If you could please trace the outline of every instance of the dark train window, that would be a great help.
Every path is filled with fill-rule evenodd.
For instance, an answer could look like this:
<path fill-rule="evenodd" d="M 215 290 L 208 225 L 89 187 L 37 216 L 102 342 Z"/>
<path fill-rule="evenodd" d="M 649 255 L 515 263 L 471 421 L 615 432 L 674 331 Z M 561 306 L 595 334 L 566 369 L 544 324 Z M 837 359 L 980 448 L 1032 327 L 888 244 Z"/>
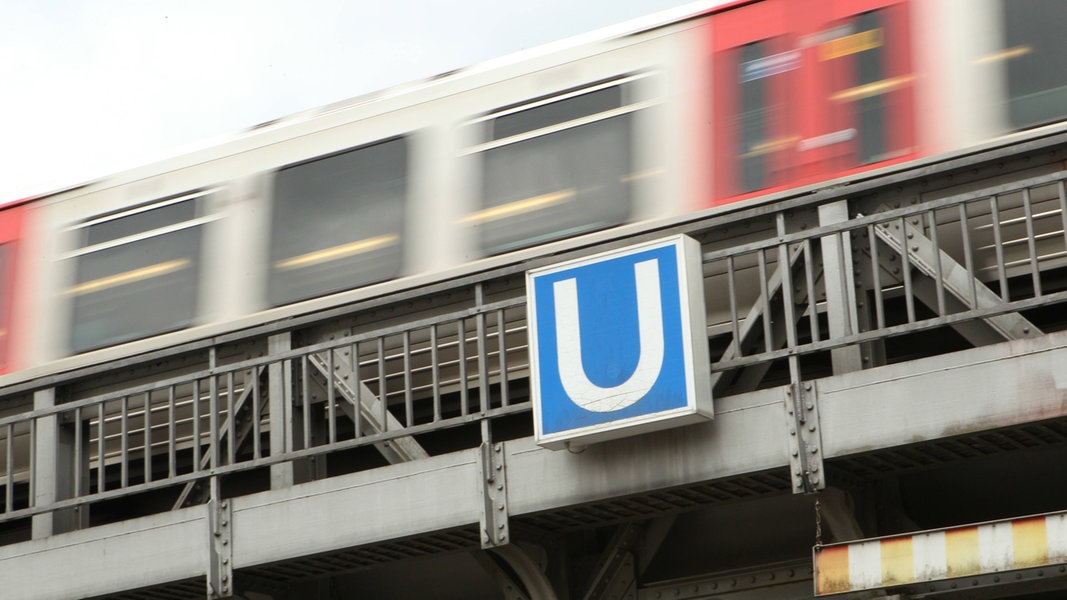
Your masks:
<path fill-rule="evenodd" d="M 719 51 L 716 60 L 716 83 L 720 91 L 718 112 L 723 128 L 716 142 L 719 152 L 718 190 L 721 195 L 728 196 L 756 191 L 779 185 L 789 177 L 798 136 L 796 132 L 797 88 L 795 84 L 796 74 L 801 67 L 802 54 L 792 46 L 784 36 L 775 36 L 729 46 Z"/>
<path fill-rule="evenodd" d="M 401 274 L 404 260 L 402 239 L 407 191 L 408 151 L 406 138 L 396 138 L 281 168 L 274 176 L 268 299 L 275 306 L 346 290 L 396 277 Z"/>
<path fill-rule="evenodd" d="M 1067 3 L 1062 0 L 1002 0 L 1001 7 L 1003 17 L 1005 45 L 1004 50 L 993 57 L 1004 61 L 1006 73 L 1010 122 L 1016 128 L 1027 128 L 1067 118 L 1067 37 L 1064 33 L 1064 26 L 1067 22 Z"/>
<path fill-rule="evenodd" d="M 488 141 L 476 149 L 481 161 L 482 175 L 479 209 L 462 220 L 475 231 L 481 251 L 486 254 L 499 253 L 623 223 L 631 216 L 633 171 L 632 142 L 633 118 L 638 106 L 629 100 L 633 82 L 616 82 L 528 105 L 499 111 L 485 120 Z"/>
<path fill-rule="evenodd" d="M 737 95 L 736 106 L 737 114 L 735 123 L 737 139 L 736 155 L 739 173 L 739 192 L 747 192 L 770 187 L 773 167 L 771 160 L 773 155 L 783 144 L 775 143 L 774 130 L 780 128 L 783 108 L 773 98 L 771 88 L 773 78 L 797 68 L 799 61 L 799 52 L 772 53 L 769 41 L 748 43 L 736 50 Z"/>
<path fill-rule="evenodd" d="M 75 228 L 81 242 L 71 258 L 75 261 L 75 284 L 65 290 L 72 302 L 71 350 L 77 353 L 184 328 L 193 324 L 198 314 L 202 227 L 207 220 L 201 216 L 206 193 L 197 193 L 174 198 L 148 206 L 91 220 Z"/>

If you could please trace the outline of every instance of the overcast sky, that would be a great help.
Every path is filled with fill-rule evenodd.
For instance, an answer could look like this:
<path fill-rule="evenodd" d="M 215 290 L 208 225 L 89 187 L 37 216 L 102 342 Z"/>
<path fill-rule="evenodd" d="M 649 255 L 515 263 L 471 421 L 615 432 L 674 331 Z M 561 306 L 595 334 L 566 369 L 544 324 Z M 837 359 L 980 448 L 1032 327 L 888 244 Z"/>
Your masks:
<path fill-rule="evenodd" d="M 685 3 L 679 0 L 231 0 L 0 0 L 0 202 L 41 193 L 175 154 L 264 121 L 400 83 L 421 78 L 611 25 Z"/>

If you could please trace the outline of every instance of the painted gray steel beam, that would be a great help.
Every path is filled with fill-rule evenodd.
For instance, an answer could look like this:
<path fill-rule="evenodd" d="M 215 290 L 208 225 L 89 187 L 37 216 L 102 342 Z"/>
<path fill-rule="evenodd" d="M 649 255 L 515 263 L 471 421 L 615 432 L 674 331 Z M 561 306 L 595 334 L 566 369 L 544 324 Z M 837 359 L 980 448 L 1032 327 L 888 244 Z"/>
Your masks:
<path fill-rule="evenodd" d="M 899 255 L 907 254 L 908 262 L 935 283 L 934 293 L 939 285 L 958 302 L 970 309 L 996 307 L 1005 301 L 947 253 L 939 249 L 923 231 L 922 227 L 909 220 L 905 220 L 906 231 L 901 230 L 899 223 L 881 223 L 873 229 L 877 237 Z M 1010 340 L 1041 335 L 1041 330 L 1019 313 L 1010 313 L 986 318 L 982 320 L 1000 335 L 1000 339 Z M 938 311 L 938 302 L 928 295 L 922 300 L 934 311 Z"/>
<path fill-rule="evenodd" d="M 1067 369 L 1067 331 L 1034 338 L 1025 338 L 940 356 L 827 378 L 818 382 L 823 447 L 826 459 L 893 446 L 1059 417 L 1067 415 Z"/>
<path fill-rule="evenodd" d="M 479 475 L 479 452 L 473 449 L 307 483 L 233 499 L 234 540 L 233 561 L 236 569 L 465 525 L 477 525 L 482 508 Z"/>
<path fill-rule="evenodd" d="M 353 365 L 354 358 L 339 350 L 332 350 L 333 373 L 323 356 L 315 354 L 309 356 L 310 365 L 324 378 L 333 378 L 333 389 L 341 398 L 339 405 L 342 412 L 353 422 L 357 421 L 371 433 L 402 430 L 404 427 L 395 416 L 382 406 L 382 402 L 363 382 L 358 380 Z M 376 443 L 375 447 L 390 464 L 427 458 L 429 455 L 413 437 L 400 437 L 389 441 Z M 354 382 L 359 388 L 358 394 L 349 382 Z"/>
<path fill-rule="evenodd" d="M 0 546 L 0 579 L 3 598 L 32 598 L 36 600 L 67 600 L 74 592 L 80 597 L 90 597 L 206 575 L 209 535 L 207 506 L 197 506 L 170 512 L 109 524 L 12 545 Z"/>
<path fill-rule="evenodd" d="M 788 466 L 787 436 L 782 424 L 783 388 L 774 388 L 741 395 L 716 399 L 714 419 L 708 422 L 661 432 L 590 445 L 579 453 L 546 450 L 534 445 L 532 438 L 505 442 L 508 477 L 509 514 L 513 516 L 676 486 Z"/>
<path fill-rule="evenodd" d="M 853 270 L 851 241 L 847 233 L 822 237 L 820 241 L 822 262 L 823 263 L 829 333 L 831 339 L 850 335 L 858 331 L 858 318 L 856 306 L 856 291 L 852 283 L 856 280 Z M 834 373 L 843 373 L 863 369 L 861 350 L 857 347 L 834 348 L 831 352 Z M 830 225 L 849 220 L 848 204 L 845 199 L 818 207 L 820 225 Z"/>

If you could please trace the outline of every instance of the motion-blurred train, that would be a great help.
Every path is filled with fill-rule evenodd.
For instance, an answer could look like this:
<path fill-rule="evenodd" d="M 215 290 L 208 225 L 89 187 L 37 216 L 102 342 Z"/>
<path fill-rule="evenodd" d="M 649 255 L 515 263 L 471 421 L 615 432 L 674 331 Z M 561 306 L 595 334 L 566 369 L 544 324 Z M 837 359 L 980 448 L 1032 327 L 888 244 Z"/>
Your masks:
<path fill-rule="evenodd" d="M 566 238 L 729 204 L 773 201 L 774 193 L 970 147 L 1010 134 L 1052 127 L 1067 116 L 1067 2 L 1052 0 L 765 0 L 691 5 L 567 42 L 284 119 L 253 129 L 223 145 L 36 198 L 7 204 L 0 214 L 0 384 L 191 340 L 389 292 L 537 254 Z"/>

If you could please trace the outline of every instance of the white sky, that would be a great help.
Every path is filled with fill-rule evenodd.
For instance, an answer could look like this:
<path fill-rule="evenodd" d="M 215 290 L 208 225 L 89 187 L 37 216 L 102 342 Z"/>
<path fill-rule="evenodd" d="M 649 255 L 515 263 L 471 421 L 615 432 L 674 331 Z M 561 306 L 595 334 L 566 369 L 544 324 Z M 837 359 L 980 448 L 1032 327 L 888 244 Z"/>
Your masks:
<path fill-rule="evenodd" d="M 267 120 L 575 35 L 685 3 L 679 0 L 219 0 L 0 0 L 0 202 L 37 194 L 152 161 Z"/>

